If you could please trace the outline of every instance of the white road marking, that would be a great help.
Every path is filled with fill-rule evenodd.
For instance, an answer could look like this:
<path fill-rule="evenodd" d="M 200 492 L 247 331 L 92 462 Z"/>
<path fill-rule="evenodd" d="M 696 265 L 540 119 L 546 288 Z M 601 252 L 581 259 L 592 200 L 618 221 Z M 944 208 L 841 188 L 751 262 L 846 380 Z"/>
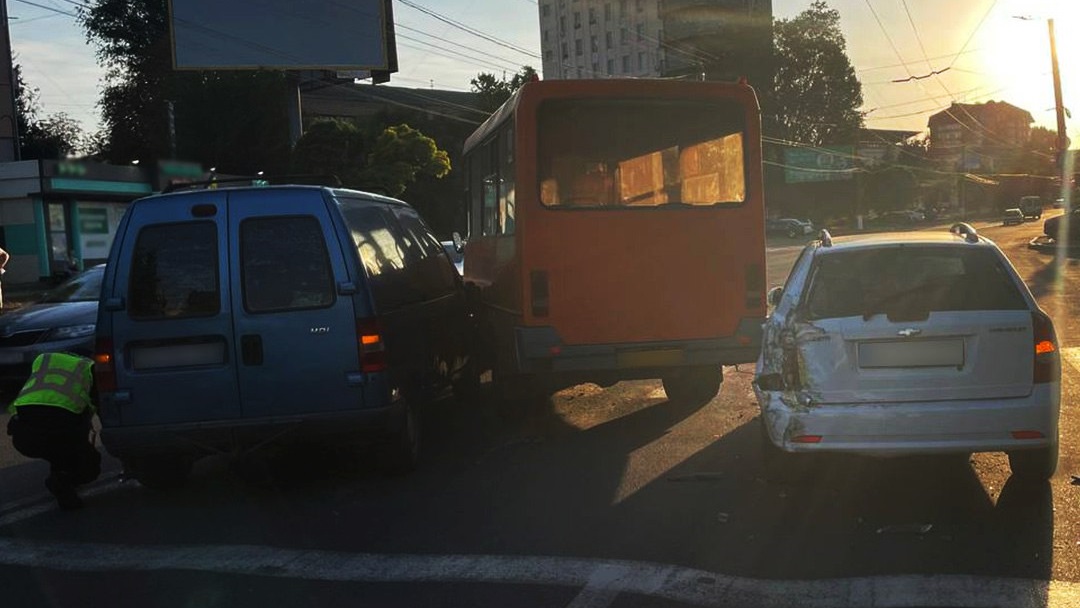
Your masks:
<path fill-rule="evenodd" d="M 1080 605 L 1080 583 L 958 575 L 904 575 L 813 580 L 770 580 L 734 577 L 689 568 L 641 562 L 562 557 L 464 555 L 391 555 L 291 549 L 245 545 L 225 546 L 202 545 L 146 546 L 36 541 L 4 538 L 0 540 L 1 565 L 85 572 L 143 572 L 175 570 L 311 580 L 366 583 L 435 582 L 526 584 L 578 587 L 593 585 L 595 590 L 651 596 L 695 606 L 712 607 L 748 606 L 763 607 L 797 606 L 811 608 L 899 606 L 1035 607 Z M 591 591 L 582 601 L 594 598 Z"/>
<path fill-rule="evenodd" d="M 0 528 L 58 509 L 54 498 L 50 495 L 45 494 L 26 499 L 5 504 L 0 510 Z M 84 498 L 88 498 L 110 492 L 120 488 L 121 484 L 117 476 L 79 490 L 79 495 Z"/>
<path fill-rule="evenodd" d="M 590 576 L 589 581 L 576 597 L 565 608 L 606 608 L 611 605 L 619 594 L 618 584 L 620 579 L 630 573 L 627 569 L 619 567 L 600 566 L 594 570 Z"/>

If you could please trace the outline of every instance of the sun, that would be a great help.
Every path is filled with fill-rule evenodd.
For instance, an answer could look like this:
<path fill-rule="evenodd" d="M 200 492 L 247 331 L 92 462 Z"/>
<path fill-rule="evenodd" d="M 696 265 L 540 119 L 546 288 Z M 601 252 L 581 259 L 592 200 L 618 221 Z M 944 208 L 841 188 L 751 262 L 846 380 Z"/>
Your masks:
<path fill-rule="evenodd" d="M 1065 106 L 1072 111 L 1077 120 L 1070 120 L 1070 127 L 1080 123 L 1080 36 L 1074 34 L 1080 30 L 1080 0 L 1059 0 L 1040 2 L 1003 2 L 987 20 L 977 41 L 979 70 L 984 74 L 984 90 L 978 92 L 976 101 L 994 99 L 1007 101 L 1031 112 L 1036 124 L 1053 127 L 1055 121 L 1049 38 L 1047 19 L 1053 18 Z"/>

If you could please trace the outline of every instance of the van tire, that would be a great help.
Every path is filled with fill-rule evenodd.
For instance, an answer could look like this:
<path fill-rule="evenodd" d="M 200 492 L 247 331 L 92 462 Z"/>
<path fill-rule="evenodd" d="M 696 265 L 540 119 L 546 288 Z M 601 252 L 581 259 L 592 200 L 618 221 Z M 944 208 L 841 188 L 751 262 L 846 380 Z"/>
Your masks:
<path fill-rule="evenodd" d="M 1059 449 L 1056 442 L 1048 447 L 1030 450 L 1020 450 L 1008 452 L 1009 461 L 1012 474 L 1021 479 L 1031 481 L 1042 481 L 1049 480 L 1057 470 Z"/>
<path fill-rule="evenodd" d="M 186 456 L 164 455 L 154 455 L 129 458 L 123 460 L 125 468 L 141 485 L 152 490 L 167 490 L 179 488 L 185 485 L 192 471 L 194 460 Z"/>
<path fill-rule="evenodd" d="M 415 471 L 419 463 L 421 440 L 421 428 L 419 412 L 415 406 L 406 402 L 398 427 L 382 448 L 380 455 L 381 468 L 385 474 L 392 476 L 403 476 Z"/>
<path fill-rule="evenodd" d="M 687 404 L 704 405 L 713 399 L 719 391 L 723 380 L 723 372 L 721 366 L 705 366 L 689 367 L 676 370 L 663 377 L 661 382 L 670 401 Z"/>

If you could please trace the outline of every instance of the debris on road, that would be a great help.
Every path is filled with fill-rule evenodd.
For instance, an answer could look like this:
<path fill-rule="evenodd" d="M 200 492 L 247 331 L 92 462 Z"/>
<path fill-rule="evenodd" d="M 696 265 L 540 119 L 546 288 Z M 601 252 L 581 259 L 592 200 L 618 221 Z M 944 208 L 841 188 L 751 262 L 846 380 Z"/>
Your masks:
<path fill-rule="evenodd" d="M 914 523 L 910 524 L 902 524 L 888 525 L 877 529 L 876 534 L 910 534 L 923 535 L 929 533 L 933 528 L 933 524 L 927 523 L 921 524 Z"/>
<path fill-rule="evenodd" d="M 717 521 L 720 523 L 725 524 L 729 522 L 729 514 L 725 512 L 719 512 L 717 515 Z"/>
<path fill-rule="evenodd" d="M 670 477 L 668 479 L 669 482 L 693 482 L 716 481 L 721 479 L 725 476 L 723 472 L 699 472 L 689 474 Z"/>

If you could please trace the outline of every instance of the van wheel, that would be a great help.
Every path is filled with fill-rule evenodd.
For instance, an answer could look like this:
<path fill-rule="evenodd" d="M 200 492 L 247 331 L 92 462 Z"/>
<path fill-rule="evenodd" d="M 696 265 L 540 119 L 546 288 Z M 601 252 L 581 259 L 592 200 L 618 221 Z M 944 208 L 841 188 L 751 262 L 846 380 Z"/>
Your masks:
<path fill-rule="evenodd" d="M 420 417 L 416 407 L 407 402 L 398 428 L 385 445 L 380 455 L 381 467 L 386 474 L 397 476 L 409 474 L 417 468 L 420 456 Z"/>
<path fill-rule="evenodd" d="M 194 462 L 192 458 L 185 456 L 157 455 L 155 456 L 142 456 L 123 460 L 126 469 L 143 486 L 152 490 L 166 490 L 179 488 L 186 484 L 192 470 Z"/>
<path fill-rule="evenodd" d="M 719 391 L 723 380 L 723 372 L 720 366 L 700 366 L 696 367 L 678 369 L 663 377 L 662 383 L 669 400 L 681 403 L 704 405 L 713 399 Z"/>
<path fill-rule="evenodd" d="M 1029 450 L 1020 450 L 1008 452 L 1010 467 L 1013 475 L 1025 480 L 1036 481 L 1041 481 L 1050 479 L 1056 471 L 1058 463 L 1058 456 L 1059 452 L 1057 442 L 1045 448 Z"/>

